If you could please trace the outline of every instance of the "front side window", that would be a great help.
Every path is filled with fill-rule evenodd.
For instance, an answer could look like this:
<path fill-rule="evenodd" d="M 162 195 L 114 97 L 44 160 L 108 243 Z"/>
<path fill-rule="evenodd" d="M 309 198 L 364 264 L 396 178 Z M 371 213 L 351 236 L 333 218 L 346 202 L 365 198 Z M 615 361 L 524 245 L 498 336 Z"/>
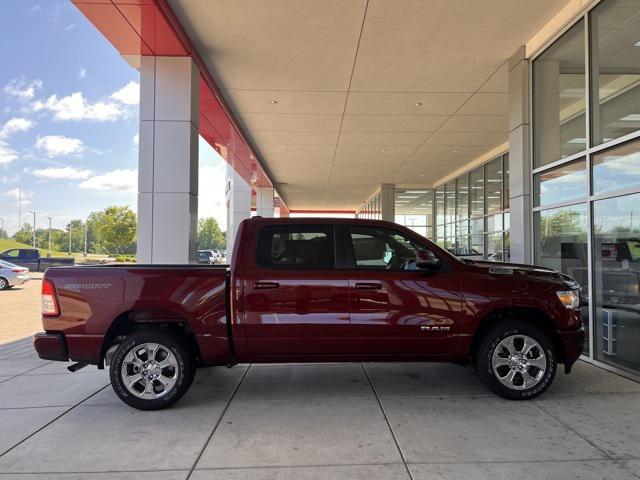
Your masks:
<path fill-rule="evenodd" d="M 3 254 L 7 257 L 13 258 L 17 258 L 19 256 L 19 252 L 21 252 L 17 249 L 13 249 L 6 252 Z"/>
<path fill-rule="evenodd" d="M 369 227 L 356 227 L 350 227 L 350 237 L 353 248 L 355 262 L 358 269 L 388 270 L 392 271 L 405 270 L 416 270 L 416 259 L 418 250 L 425 250 L 422 246 L 411 238 L 397 231 L 385 228 Z"/>
<path fill-rule="evenodd" d="M 335 269 L 335 256 L 333 226 L 279 226 L 277 227 L 266 227 L 261 230 L 258 245 L 258 264 L 265 267 L 301 269 Z"/>

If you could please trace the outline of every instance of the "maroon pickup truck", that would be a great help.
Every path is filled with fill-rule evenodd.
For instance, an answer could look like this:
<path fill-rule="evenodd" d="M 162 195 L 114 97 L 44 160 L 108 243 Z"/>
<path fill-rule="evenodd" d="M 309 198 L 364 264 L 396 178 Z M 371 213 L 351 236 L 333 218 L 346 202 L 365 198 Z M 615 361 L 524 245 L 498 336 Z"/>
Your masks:
<path fill-rule="evenodd" d="M 557 364 L 562 363 L 567 374 L 582 352 L 584 333 L 579 312 L 579 285 L 566 275 L 547 269 L 523 265 L 460 260 L 407 228 L 384 221 L 340 219 L 258 219 L 245 220 L 239 227 L 231 267 L 142 265 L 50 268 L 44 276 L 42 291 L 44 332 L 35 335 L 35 348 L 42 359 L 76 362 L 71 371 L 86 365 L 109 366 L 112 386 L 119 397 L 133 407 L 150 410 L 165 407 L 179 399 L 192 384 L 197 366 L 232 365 L 239 362 L 472 361 L 481 380 L 498 395 L 510 399 L 531 399 L 547 389 L 555 376 Z"/>

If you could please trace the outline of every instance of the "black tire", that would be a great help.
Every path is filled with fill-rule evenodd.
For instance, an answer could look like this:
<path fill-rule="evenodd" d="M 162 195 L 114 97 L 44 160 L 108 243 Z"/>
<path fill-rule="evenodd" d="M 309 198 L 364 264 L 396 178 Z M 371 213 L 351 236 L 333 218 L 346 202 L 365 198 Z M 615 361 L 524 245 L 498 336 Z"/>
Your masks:
<path fill-rule="evenodd" d="M 546 391 L 553 381 L 557 367 L 557 358 L 553 344 L 546 333 L 528 322 L 517 320 L 511 320 L 498 323 L 487 331 L 481 339 L 475 357 L 475 366 L 478 377 L 488 388 L 501 397 L 512 400 L 526 400 L 534 398 Z M 527 349 L 527 345 L 532 345 L 537 342 L 530 350 L 523 358 L 523 351 Z M 534 341 L 525 344 L 525 336 Z M 509 349 L 504 345 L 510 345 L 513 351 L 511 355 Z M 527 388 L 527 382 L 532 385 Z M 494 357 L 495 352 L 498 358 Z"/>
<path fill-rule="evenodd" d="M 10 288 L 9 283 L 4 277 L 0 277 L 0 290 L 5 290 Z"/>
<path fill-rule="evenodd" d="M 141 410 L 157 410 L 168 407 L 180 399 L 186 392 L 192 384 L 195 374 L 195 365 L 192 353 L 186 341 L 175 333 L 159 328 L 149 328 L 134 333 L 118 346 L 113 357 L 110 367 L 110 377 L 112 387 L 119 398 L 131 407 Z M 158 379 L 152 380 L 150 388 L 154 392 L 141 393 L 140 389 L 146 391 L 147 382 L 145 378 L 133 383 L 131 387 L 127 387 L 123 375 L 130 379 L 144 371 L 147 377 L 147 367 L 149 367 L 148 374 L 150 379 L 154 375 L 160 375 Z M 155 351 L 153 360 L 158 366 L 153 369 L 149 360 L 140 360 L 141 356 L 134 352 L 142 352 L 150 344 L 155 344 L 159 346 Z M 167 359 L 171 360 L 172 366 L 160 368 L 161 362 Z M 163 385 L 163 379 L 172 383 L 168 389 Z M 136 356 L 135 362 L 143 362 L 140 366 L 131 361 L 131 355 Z M 148 395 L 150 398 L 143 398 L 142 395 Z M 142 365 L 147 365 L 143 370 Z"/>

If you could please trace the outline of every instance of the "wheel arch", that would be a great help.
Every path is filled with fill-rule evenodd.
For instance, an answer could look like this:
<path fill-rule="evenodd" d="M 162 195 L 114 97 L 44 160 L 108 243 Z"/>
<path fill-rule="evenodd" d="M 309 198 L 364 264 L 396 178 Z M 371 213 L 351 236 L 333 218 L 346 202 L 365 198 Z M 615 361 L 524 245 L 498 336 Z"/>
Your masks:
<path fill-rule="evenodd" d="M 107 352 L 111 346 L 121 343 L 126 337 L 136 331 L 146 328 L 161 328 L 169 330 L 183 337 L 187 341 L 197 365 L 201 357 L 201 351 L 195 334 L 189 325 L 187 320 L 175 312 L 153 309 L 155 310 L 146 310 L 134 309 L 120 314 L 111 324 L 104 337 L 100 351 L 98 366 L 99 369 L 103 369 L 105 364 L 105 357 Z"/>
<path fill-rule="evenodd" d="M 555 327 L 553 320 L 541 310 L 533 307 L 508 307 L 495 310 L 486 315 L 480 324 L 473 337 L 468 354 L 473 362 L 477 351 L 483 337 L 491 328 L 500 323 L 512 320 L 518 320 L 527 322 L 543 330 L 548 336 L 554 348 L 559 363 L 563 363 L 565 359 L 565 352 L 561 337 Z"/>

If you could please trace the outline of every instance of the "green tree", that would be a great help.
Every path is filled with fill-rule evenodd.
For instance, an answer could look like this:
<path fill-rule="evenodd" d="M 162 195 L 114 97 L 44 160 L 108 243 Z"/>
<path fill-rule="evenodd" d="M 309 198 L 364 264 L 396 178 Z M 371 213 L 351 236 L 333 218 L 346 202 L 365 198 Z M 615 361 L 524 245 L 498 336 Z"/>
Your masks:
<path fill-rule="evenodd" d="M 135 213 L 130 210 L 128 206 L 111 206 L 100 212 L 95 212 L 91 214 L 88 221 L 95 229 L 95 233 L 96 237 L 94 241 L 106 252 L 116 254 L 135 252 L 136 229 L 137 220 Z"/>
<path fill-rule="evenodd" d="M 225 249 L 226 239 L 224 234 L 221 230 L 217 222 L 214 218 L 211 217 L 199 219 L 198 226 L 197 248 L 200 250 L 205 249 Z"/>
<path fill-rule="evenodd" d="M 30 245 L 34 244 L 33 243 L 33 227 L 29 223 L 25 223 L 19 231 L 15 233 L 13 239 L 18 242 Z"/>

